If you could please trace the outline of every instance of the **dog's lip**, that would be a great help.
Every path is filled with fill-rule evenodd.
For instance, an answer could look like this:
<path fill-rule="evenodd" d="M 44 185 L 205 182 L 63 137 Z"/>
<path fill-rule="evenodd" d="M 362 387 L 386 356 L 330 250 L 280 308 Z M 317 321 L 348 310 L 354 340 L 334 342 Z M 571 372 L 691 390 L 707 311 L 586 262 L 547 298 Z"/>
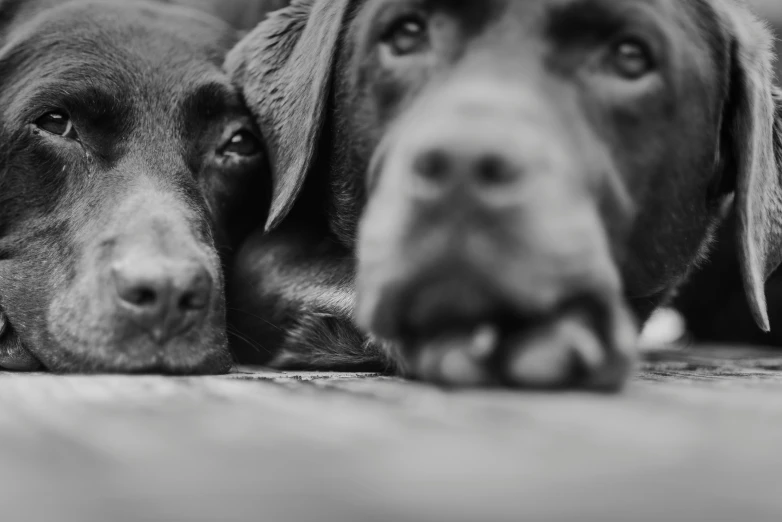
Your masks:
<path fill-rule="evenodd" d="M 500 335 L 525 329 L 538 321 L 524 314 L 507 311 L 491 314 L 479 315 L 471 317 L 457 314 L 451 315 L 445 309 L 442 314 L 429 317 L 425 322 L 419 319 L 414 322 L 406 321 L 399 325 L 402 339 L 417 340 L 430 340 L 447 336 L 477 335 L 481 332 L 485 333 L 490 330 L 496 335 Z"/>
<path fill-rule="evenodd" d="M 469 271 L 454 273 L 442 270 L 434 274 L 430 272 L 407 276 L 404 281 L 397 281 L 373 292 L 365 291 L 366 301 L 361 307 L 365 326 L 379 336 L 403 346 L 415 347 L 424 342 L 439 340 L 450 337 L 471 337 L 477 331 L 499 331 L 509 329 L 511 325 L 524 323 L 526 315 L 511 298 L 498 291 L 497 285 Z"/>
<path fill-rule="evenodd" d="M 65 358 L 60 357 L 44 365 L 50 372 L 62 374 L 79 373 L 98 375 L 155 375 L 178 376 L 201 375 L 220 375 L 228 372 L 233 365 L 233 360 L 227 345 L 218 342 L 214 346 L 204 350 L 197 356 L 184 357 L 166 350 L 160 351 L 154 348 L 142 356 L 136 353 L 131 356 L 108 356 L 97 354 L 78 354 L 68 353 Z"/>
<path fill-rule="evenodd" d="M 415 307 L 408 307 L 408 313 L 397 323 L 401 348 L 408 353 L 419 351 L 425 347 L 440 346 L 461 347 L 473 360 L 485 360 L 494 356 L 501 346 L 545 321 L 545 315 L 531 313 L 497 301 L 486 301 L 486 307 L 475 313 L 471 314 L 457 308 L 441 307 L 426 316 L 415 316 Z"/>
<path fill-rule="evenodd" d="M 517 299 L 493 290 L 491 286 L 468 286 L 469 292 L 459 294 L 463 299 L 456 299 L 456 294 L 445 293 L 433 296 L 419 290 L 396 303 L 398 307 L 387 325 L 391 326 L 396 340 L 403 351 L 411 355 L 427 347 L 461 347 L 475 360 L 485 360 L 493 358 L 505 348 L 515 344 L 568 310 L 586 309 L 591 319 L 599 320 L 592 315 L 599 312 L 590 295 L 577 295 L 558 301 L 551 306 L 535 306 L 533 301 Z"/>

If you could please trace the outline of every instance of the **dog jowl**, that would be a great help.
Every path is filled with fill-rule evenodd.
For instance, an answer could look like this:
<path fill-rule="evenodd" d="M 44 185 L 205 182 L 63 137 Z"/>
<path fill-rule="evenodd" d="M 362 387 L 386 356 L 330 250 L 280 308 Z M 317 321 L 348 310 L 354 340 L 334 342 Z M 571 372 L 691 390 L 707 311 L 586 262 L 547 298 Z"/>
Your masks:
<path fill-rule="evenodd" d="M 738 242 L 747 293 L 758 323 L 767 326 L 762 281 L 779 263 L 781 192 L 777 159 L 776 89 L 772 86 L 770 35 L 741 4 L 728 0 L 620 0 L 315 1 L 295 3 L 284 18 L 263 25 L 232 54 L 234 70 L 268 138 L 275 161 L 275 188 L 269 227 L 278 242 L 288 222 L 301 223 L 303 206 L 294 204 L 328 182 L 324 215 L 330 216 L 328 235 L 347 252 L 357 251 L 356 323 L 387 343 L 397 364 L 419 378 L 453 384 L 504 384 L 535 387 L 579 386 L 611 390 L 624 383 L 633 365 L 636 330 L 656 306 L 664 302 L 706 252 L 714 230 L 732 197 L 741 223 Z M 317 122 L 322 132 L 296 133 L 274 114 L 293 114 L 302 122 Z M 287 112 L 280 109 L 280 93 L 292 93 Z M 289 22 L 307 11 L 307 24 Z M 303 161 L 291 152 L 308 149 Z M 312 86 L 305 96 L 298 86 Z"/>
<path fill-rule="evenodd" d="M 262 204 L 264 156 L 254 124 L 221 68 L 223 56 L 237 38 L 235 32 L 221 21 L 189 10 L 141 2 L 103 2 L 3 2 L 0 55 L 0 316 L 4 331 L 0 339 L 0 367 L 21 370 L 42 366 L 53 371 L 212 373 L 228 371 L 232 362 L 226 344 L 221 254 L 230 252 L 247 232 L 264 220 Z"/>

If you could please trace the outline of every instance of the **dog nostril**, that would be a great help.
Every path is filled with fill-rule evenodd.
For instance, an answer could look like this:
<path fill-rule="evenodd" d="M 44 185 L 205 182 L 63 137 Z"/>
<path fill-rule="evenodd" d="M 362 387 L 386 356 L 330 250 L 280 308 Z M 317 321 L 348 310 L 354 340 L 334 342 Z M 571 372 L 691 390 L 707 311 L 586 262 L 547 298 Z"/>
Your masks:
<path fill-rule="evenodd" d="M 196 310 L 200 310 L 206 307 L 208 303 L 208 293 L 205 291 L 191 291 L 183 294 L 180 298 L 178 304 L 179 308 L 184 311 Z"/>
<path fill-rule="evenodd" d="M 475 174 L 478 181 L 484 185 L 500 185 L 510 183 L 515 179 L 515 174 L 512 170 L 507 162 L 498 156 L 490 155 L 482 158 L 478 160 L 475 166 Z"/>
<path fill-rule="evenodd" d="M 446 180 L 448 176 L 450 167 L 450 158 L 445 152 L 438 150 L 432 150 L 419 155 L 416 159 L 414 165 L 414 169 L 422 178 L 435 183 L 440 183 Z"/>
<path fill-rule="evenodd" d="M 143 308 L 148 307 L 152 307 L 158 302 L 158 292 L 151 288 L 145 287 L 134 288 L 128 289 L 122 293 L 122 299 L 132 305 Z"/>
<path fill-rule="evenodd" d="M 197 328 L 200 322 L 207 314 L 213 291 L 213 279 L 204 266 L 188 260 L 152 259 L 147 262 L 126 263 L 112 268 L 116 292 L 115 296 L 118 318 L 133 324 L 149 336 L 156 345 L 162 346 L 187 332 Z M 134 335 L 139 333 L 138 329 L 132 328 L 127 332 Z"/>

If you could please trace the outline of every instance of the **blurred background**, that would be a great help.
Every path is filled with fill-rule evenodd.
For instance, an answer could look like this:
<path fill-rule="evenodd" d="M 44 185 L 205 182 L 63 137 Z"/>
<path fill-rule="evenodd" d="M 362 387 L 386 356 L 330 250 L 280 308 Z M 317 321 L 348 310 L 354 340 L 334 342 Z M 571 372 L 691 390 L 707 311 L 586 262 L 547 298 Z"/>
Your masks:
<path fill-rule="evenodd" d="M 778 38 L 782 29 L 782 2 L 778 0 L 750 0 L 750 5 L 754 6 L 758 14 L 767 18 L 775 28 Z M 778 55 L 780 50 L 782 50 L 782 45 L 778 42 L 777 47 Z"/>

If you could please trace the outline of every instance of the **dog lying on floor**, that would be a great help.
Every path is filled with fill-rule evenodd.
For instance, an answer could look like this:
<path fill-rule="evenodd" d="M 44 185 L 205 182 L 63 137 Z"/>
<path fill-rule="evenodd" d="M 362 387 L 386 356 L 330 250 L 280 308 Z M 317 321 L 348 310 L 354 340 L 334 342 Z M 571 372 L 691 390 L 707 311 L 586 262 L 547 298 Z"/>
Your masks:
<path fill-rule="evenodd" d="M 226 64 L 257 118 L 268 145 L 273 167 L 273 200 L 265 234 L 257 232 L 237 255 L 235 303 L 245 314 L 239 328 L 246 337 L 278 350 L 274 365 L 291 368 L 396 367 L 425 380 L 457 385 L 501 383 L 514 386 L 613 389 L 624 383 L 634 360 L 635 331 L 666 300 L 704 255 L 732 197 L 739 220 L 738 248 L 744 284 L 757 323 L 767 328 L 763 282 L 780 261 L 782 234 L 779 95 L 772 82 L 771 36 L 742 4 L 729 0 L 566 0 L 560 1 L 464 0 L 459 2 L 372 0 L 299 0 L 268 18 L 232 51 Z M 358 324 L 384 343 L 361 336 L 354 320 Z M 263 361 L 250 346 L 240 356 Z"/>
<path fill-rule="evenodd" d="M 266 159 L 254 121 L 221 67 L 225 54 L 240 36 L 231 26 L 206 14 L 161 2 L 0 0 L 0 285 L 0 368 L 28 371 L 42 366 L 53 371 L 204 373 L 225 373 L 233 363 L 226 342 L 225 306 L 220 253 L 227 255 L 267 217 L 264 202 Z"/>

